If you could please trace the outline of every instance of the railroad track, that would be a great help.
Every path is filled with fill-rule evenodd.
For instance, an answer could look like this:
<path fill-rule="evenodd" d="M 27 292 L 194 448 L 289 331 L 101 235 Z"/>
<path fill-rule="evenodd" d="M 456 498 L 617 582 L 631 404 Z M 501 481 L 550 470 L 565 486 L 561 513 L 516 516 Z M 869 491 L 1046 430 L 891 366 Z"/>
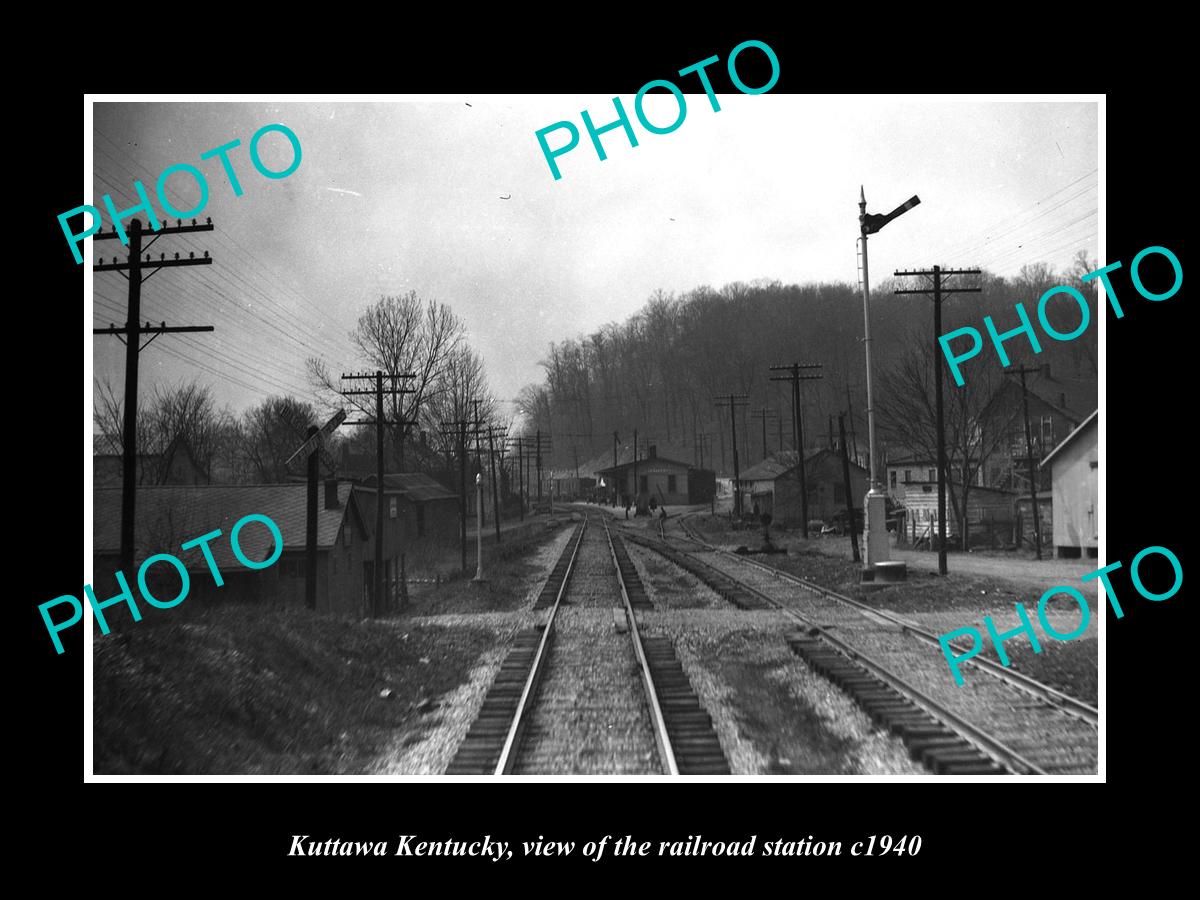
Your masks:
<path fill-rule="evenodd" d="M 938 645 L 936 636 L 903 619 L 762 563 L 714 546 L 698 537 L 686 522 L 679 521 L 686 537 L 660 540 L 631 534 L 627 537 L 663 555 L 701 579 L 729 601 L 744 608 L 777 607 L 803 627 L 786 638 L 793 651 L 852 695 L 875 721 L 905 741 L 914 757 L 936 772 L 951 774 L 1090 774 L 1096 772 L 1098 713 L 1094 708 L 1047 685 L 983 659 L 975 668 L 989 675 L 957 689 L 945 673 L 941 653 L 930 655 L 926 644 Z"/>
<path fill-rule="evenodd" d="M 637 612 L 653 608 L 621 537 L 607 527 L 590 528 L 587 518 L 571 537 L 533 607 L 550 609 L 545 621 L 518 635 L 460 748 L 447 769 L 448 774 L 729 774 L 730 770 L 709 717 L 692 688 L 668 638 L 641 634 Z"/>

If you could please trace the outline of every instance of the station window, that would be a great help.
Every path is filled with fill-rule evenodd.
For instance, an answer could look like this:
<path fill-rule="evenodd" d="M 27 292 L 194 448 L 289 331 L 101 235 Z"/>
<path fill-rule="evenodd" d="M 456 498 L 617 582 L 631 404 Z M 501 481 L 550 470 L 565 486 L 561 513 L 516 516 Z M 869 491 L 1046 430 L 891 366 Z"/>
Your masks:
<path fill-rule="evenodd" d="M 890 484 L 893 489 L 897 487 L 898 473 L 895 469 L 890 472 Z"/>
<path fill-rule="evenodd" d="M 928 471 L 928 480 L 932 482 L 937 480 L 937 474 L 935 468 L 929 468 Z"/>
<path fill-rule="evenodd" d="M 668 493 L 676 493 L 677 489 L 677 477 L 674 475 L 669 475 L 667 480 L 668 482 Z"/>
<path fill-rule="evenodd" d="M 640 491 L 644 492 L 648 491 L 648 476 L 639 476 L 640 484 Z"/>

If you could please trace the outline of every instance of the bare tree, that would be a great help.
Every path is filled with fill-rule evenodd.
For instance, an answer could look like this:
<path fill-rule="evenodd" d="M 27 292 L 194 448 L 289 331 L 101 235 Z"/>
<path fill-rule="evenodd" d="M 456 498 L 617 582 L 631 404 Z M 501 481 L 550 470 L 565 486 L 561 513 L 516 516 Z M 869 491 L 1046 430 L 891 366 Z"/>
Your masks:
<path fill-rule="evenodd" d="M 244 413 L 241 431 L 243 455 L 255 480 L 264 483 L 286 482 L 289 472 L 286 460 L 306 438 L 308 426 L 317 424 L 317 413 L 311 404 L 292 397 L 271 397 Z M 297 468 L 300 472 L 299 463 L 293 463 Z"/>
<path fill-rule="evenodd" d="M 411 431 L 422 407 L 445 387 L 443 376 L 452 356 L 465 343 L 465 327 L 448 305 L 432 300 L 422 301 L 414 290 L 402 296 L 384 296 L 362 314 L 349 336 L 367 368 L 388 373 L 412 373 L 415 378 L 386 383 L 385 387 L 412 390 L 407 394 L 388 395 L 385 399 L 385 416 L 388 420 L 394 464 L 404 469 L 404 440 Z M 307 364 L 310 377 L 316 387 L 328 396 L 339 393 L 343 388 L 321 360 L 310 359 Z M 375 414 L 374 401 L 368 395 L 346 399 L 366 416 L 373 418 Z M 362 389 L 366 384 L 361 382 L 357 386 Z"/>
<path fill-rule="evenodd" d="M 151 396 L 139 403 L 137 419 L 137 444 L 139 457 L 143 457 L 140 479 L 143 483 L 160 483 L 167 477 L 170 456 L 186 445 L 196 465 L 207 475 L 226 435 L 233 416 L 228 411 L 216 409 L 210 387 L 193 381 L 171 386 L 156 386 Z M 98 383 L 93 418 L 97 431 L 107 437 L 120 457 L 123 448 L 124 404 L 113 385 L 107 381 Z M 150 459 L 156 459 L 157 464 L 146 464 Z"/>
<path fill-rule="evenodd" d="M 966 525 L 970 489 L 1005 436 L 1005 423 L 996 422 L 988 415 L 990 403 L 1000 386 L 999 370 L 994 367 L 980 367 L 962 387 L 956 387 L 947 369 L 943 372 L 945 437 L 947 461 L 947 499 L 959 524 L 961 548 L 966 550 L 969 536 Z M 907 348 L 883 378 L 878 420 L 882 437 L 890 443 L 898 444 L 929 460 L 937 459 L 935 365 L 946 365 L 943 355 L 936 352 L 924 332 L 914 331 L 905 341 Z"/>

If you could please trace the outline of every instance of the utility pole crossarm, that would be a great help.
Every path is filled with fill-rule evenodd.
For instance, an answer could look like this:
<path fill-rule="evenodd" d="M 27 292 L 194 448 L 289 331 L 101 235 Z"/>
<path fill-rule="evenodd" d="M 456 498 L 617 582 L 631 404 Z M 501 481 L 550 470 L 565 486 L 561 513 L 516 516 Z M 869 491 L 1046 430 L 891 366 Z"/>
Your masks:
<path fill-rule="evenodd" d="M 204 224 L 197 224 L 194 218 L 191 225 L 183 225 L 180 219 L 174 227 L 167 224 L 167 220 L 163 220 L 163 226 L 157 229 L 150 228 L 145 234 L 150 234 L 156 237 L 164 235 L 210 231 L 215 230 L 210 216 Z M 92 237 L 95 241 L 121 239 L 115 227 L 106 233 L 102 226 Z"/>

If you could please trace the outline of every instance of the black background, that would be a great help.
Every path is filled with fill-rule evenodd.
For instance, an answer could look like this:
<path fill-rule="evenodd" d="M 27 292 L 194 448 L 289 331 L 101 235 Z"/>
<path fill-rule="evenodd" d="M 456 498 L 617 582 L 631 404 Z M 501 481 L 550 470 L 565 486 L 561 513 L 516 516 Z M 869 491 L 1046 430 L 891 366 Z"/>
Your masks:
<path fill-rule="evenodd" d="M 1127 578 L 1128 562 L 1144 546 L 1167 545 L 1188 568 L 1185 515 L 1195 503 L 1190 495 L 1192 379 L 1185 364 L 1193 337 L 1184 320 L 1187 288 L 1161 304 L 1142 300 L 1128 283 L 1128 261 L 1146 245 L 1171 247 L 1187 270 L 1181 210 L 1193 205 L 1178 125 L 1180 102 L 1163 84 L 1152 50 L 1118 77 L 1085 67 L 1082 45 L 1053 40 L 1053 22 L 1018 42 L 1037 62 L 1014 62 L 1011 43 L 997 36 L 964 44 L 898 22 L 878 29 L 715 25 L 662 38 L 632 23 L 597 31 L 586 41 L 548 12 L 544 38 L 511 24 L 477 25 L 486 38 L 415 38 L 330 60 L 327 50 L 278 49 L 287 66 L 207 67 L 177 82 L 157 80 L 156 91 L 466 91 L 633 94 L 643 83 L 715 54 L 723 61 L 710 70 L 717 93 L 729 91 L 722 63 L 733 46 L 749 37 L 767 41 L 780 57 L 782 75 L 773 92 L 1016 92 L 1107 91 L 1107 261 L 1126 263 L 1113 279 L 1127 315 L 1107 318 L 1107 452 L 1100 464 L 1107 486 L 1108 560 L 1126 563 L 1113 579 L 1127 616 L 1107 619 L 1107 785 L 829 783 L 766 781 L 743 784 L 217 784 L 84 784 L 82 773 L 82 630 L 63 635 L 67 653 L 55 656 L 36 607 L 54 595 L 80 592 L 78 490 L 81 456 L 90 452 L 90 422 L 80 435 L 79 395 L 92 384 L 63 334 L 78 322 L 83 273 L 71 256 L 55 216 L 80 204 L 83 94 L 65 85 L 37 100 L 38 139 L 8 176 L 25 195 L 17 228 L 31 227 L 36 266 L 14 305 L 25 340 L 11 342 L 16 383 L 35 390 L 10 394 L 10 438 L 33 446 L 8 472 L 28 487 L 10 486 L 12 609 L 27 645 L 11 691 L 25 706 L 9 740 L 19 759 L 9 775 L 33 793 L 19 822 L 58 862 L 78 851 L 108 877 L 127 865 L 135 877 L 181 878 L 190 884 L 275 884 L 273 880 L 377 876 L 402 891 L 417 871 L 452 889 L 503 872 L 528 876 L 549 870 L 551 862 L 385 859 L 288 860 L 291 834 L 377 841 L 415 832 L 425 838 L 586 840 L 630 834 L 639 840 L 734 840 L 808 837 L 849 842 L 874 834 L 923 834 L 924 847 L 918 858 L 753 860 L 665 859 L 559 863 L 579 873 L 630 874 L 653 868 L 661 878 L 691 880 L 720 870 L 739 878 L 779 877 L 786 886 L 814 873 L 851 875 L 843 884 L 918 882 L 953 890 L 1001 879 L 1020 889 L 1023 861 L 1040 856 L 1079 861 L 1167 837 L 1157 807 L 1170 807 L 1191 766 L 1187 746 L 1185 589 L 1163 604 L 1138 599 Z M 125 75 L 113 70 L 88 82 L 91 90 L 130 91 Z M 762 84 L 748 52 L 738 63 L 747 84 Z"/>

